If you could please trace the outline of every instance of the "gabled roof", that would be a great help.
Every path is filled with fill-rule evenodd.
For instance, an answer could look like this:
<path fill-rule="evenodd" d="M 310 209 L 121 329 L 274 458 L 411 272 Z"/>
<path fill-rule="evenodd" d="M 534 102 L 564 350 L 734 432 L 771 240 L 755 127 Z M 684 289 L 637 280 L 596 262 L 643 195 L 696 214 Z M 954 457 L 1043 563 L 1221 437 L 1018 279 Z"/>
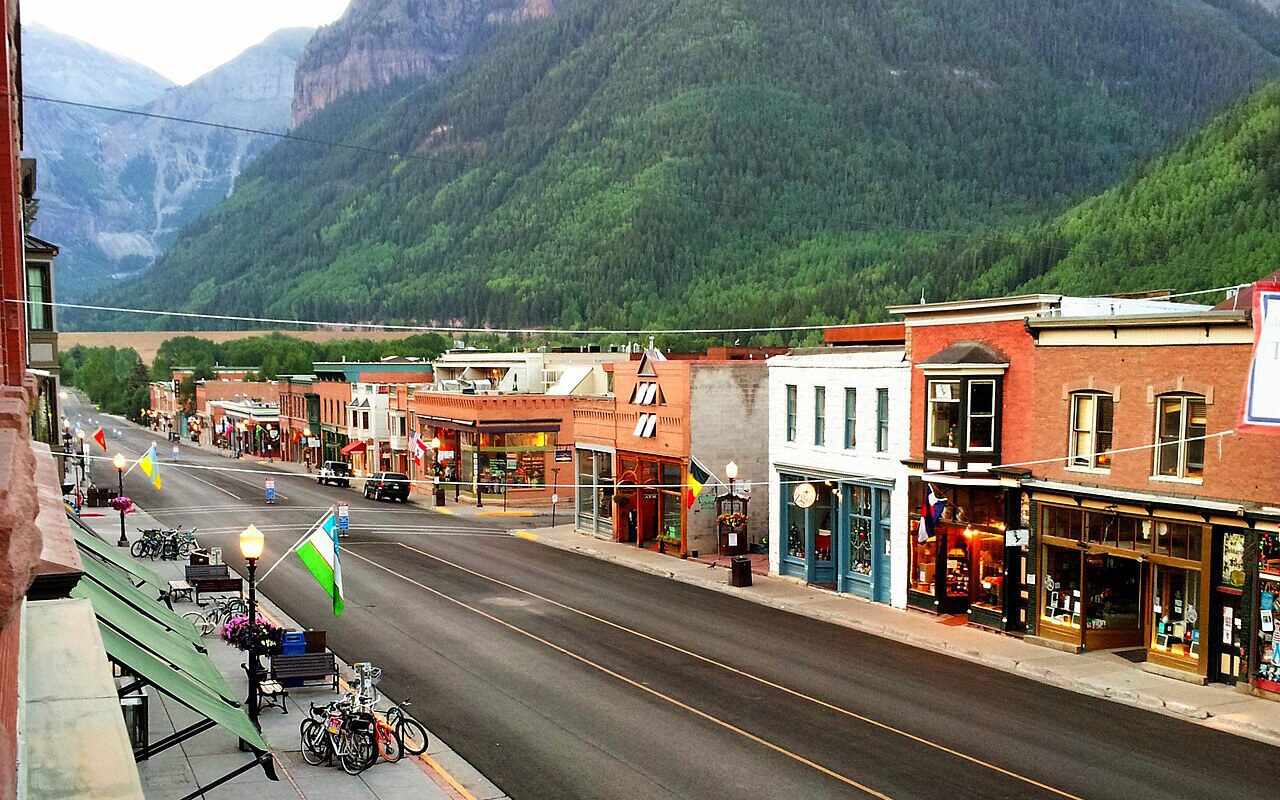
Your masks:
<path fill-rule="evenodd" d="M 919 363 L 924 366 L 953 366 L 960 365 L 1005 366 L 1009 365 L 1009 359 L 997 350 L 982 342 L 970 340 L 957 341 L 941 351 Z"/>

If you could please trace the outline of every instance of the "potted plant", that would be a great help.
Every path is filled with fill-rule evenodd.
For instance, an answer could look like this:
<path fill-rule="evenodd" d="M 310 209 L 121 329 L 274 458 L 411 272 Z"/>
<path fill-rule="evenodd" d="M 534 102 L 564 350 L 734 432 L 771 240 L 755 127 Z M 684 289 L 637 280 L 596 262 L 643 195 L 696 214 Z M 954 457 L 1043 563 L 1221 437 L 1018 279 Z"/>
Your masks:
<path fill-rule="evenodd" d="M 282 628 L 271 623 L 259 614 L 255 623 L 251 624 L 248 615 L 236 615 L 223 625 L 220 636 L 223 641 L 243 651 L 248 651 L 252 643 L 257 655 L 268 655 L 278 653 L 282 643 L 284 632 Z"/>
<path fill-rule="evenodd" d="M 747 522 L 747 518 L 745 514 L 736 512 L 720 514 L 717 518 L 718 523 L 736 531 L 740 531 L 745 529 Z"/>
<path fill-rule="evenodd" d="M 130 498 L 122 495 L 113 498 L 108 501 L 108 505 L 114 510 L 121 513 L 128 513 L 133 510 L 133 504 Z"/>

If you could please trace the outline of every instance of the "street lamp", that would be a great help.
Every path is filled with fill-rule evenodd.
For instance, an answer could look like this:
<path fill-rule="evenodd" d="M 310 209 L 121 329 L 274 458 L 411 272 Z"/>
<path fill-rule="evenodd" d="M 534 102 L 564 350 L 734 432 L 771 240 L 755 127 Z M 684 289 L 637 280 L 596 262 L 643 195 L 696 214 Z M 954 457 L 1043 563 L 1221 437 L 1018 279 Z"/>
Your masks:
<path fill-rule="evenodd" d="M 725 467 L 726 477 L 730 480 L 729 493 L 731 497 L 734 495 L 734 483 L 738 474 L 738 466 L 735 461 L 730 461 Z"/>
<path fill-rule="evenodd" d="M 123 474 L 126 463 L 124 456 L 118 452 L 113 459 L 113 464 L 118 473 L 118 497 L 123 498 Z M 128 547 L 129 543 L 125 531 L 125 505 L 122 503 L 118 503 L 120 516 L 120 536 L 116 546 L 124 547 Z"/>
<path fill-rule="evenodd" d="M 247 702 L 249 716 L 256 729 L 260 729 L 258 721 L 259 673 L 259 665 L 257 659 L 257 636 L 252 634 L 255 630 L 257 614 L 256 599 L 256 565 L 264 550 L 264 534 L 251 524 L 240 533 L 239 540 L 240 551 L 247 564 L 248 588 L 248 629 L 251 633 L 247 649 L 248 655 L 249 691 Z"/>

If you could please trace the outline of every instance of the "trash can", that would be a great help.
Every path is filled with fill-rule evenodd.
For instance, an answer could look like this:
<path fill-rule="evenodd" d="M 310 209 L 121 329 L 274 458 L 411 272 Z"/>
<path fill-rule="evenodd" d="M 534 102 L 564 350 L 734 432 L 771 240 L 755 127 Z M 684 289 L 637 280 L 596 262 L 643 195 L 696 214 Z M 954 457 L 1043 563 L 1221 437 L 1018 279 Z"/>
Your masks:
<path fill-rule="evenodd" d="M 300 655 L 306 653 L 306 644 L 304 631 L 288 631 L 284 633 L 283 640 L 281 647 L 281 654 L 286 655 Z"/>
<path fill-rule="evenodd" d="M 752 585 L 752 581 L 751 564 L 750 559 L 744 556 L 732 556 L 730 559 L 730 576 L 729 585 L 736 587 L 746 587 Z"/>
<path fill-rule="evenodd" d="M 435 484 L 434 501 L 436 507 L 442 507 L 446 505 L 445 489 L 442 484 Z"/>

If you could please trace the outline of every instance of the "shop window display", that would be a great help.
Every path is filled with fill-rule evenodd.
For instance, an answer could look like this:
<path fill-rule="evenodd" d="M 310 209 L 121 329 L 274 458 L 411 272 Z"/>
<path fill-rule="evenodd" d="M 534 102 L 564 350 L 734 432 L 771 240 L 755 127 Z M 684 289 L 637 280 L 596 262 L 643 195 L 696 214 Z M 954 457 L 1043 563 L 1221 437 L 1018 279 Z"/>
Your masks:
<path fill-rule="evenodd" d="M 1198 571 L 1181 569 L 1157 564 L 1153 566 L 1152 636 L 1151 651 L 1198 660 L 1200 646 L 1199 627 L 1200 575 Z"/>
<path fill-rule="evenodd" d="M 982 531 L 974 531 L 969 536 L 970 546 L 976 549 L 977 590 L 974 603 L 998 612 L 1003 607 L 1003 593 L 1005 569 L 1005 545 L 1003 533 L 997 533 Z"/>
<path fill-rule="evenodd" d="M 921 541 L 919 535 L 923 522 L 917 516 L 910 521 L 911 565 L 909 585 L 911 589 L 924 593 L 933 594 L 935 590 L 937 541 L 935 536 L 931 536 Z"/>
<path fill-rule="evenodd" d="M 1276 600 L 1280 595 L 1280 533 L 1263 529 L 1259 532 L 1258 569 L 1258 635 L 1254 674 L 1258 678 L 1271 684 L 1263 686 L 1271 691 L 1280 691 L 1280 635 L 1277 631 L 1276 618 Z"/>
<path fill-rule="evenodd" d="M 1137 630 L 1140 626 L 1140 587 L 1141 565 L 1134 559 L 1096 553 L 1085 556 L 1086 585 L 1088 589 L 1088 601 L 1086 609 L 1086 625 L 1089 630 Z"/>
<path fill-rule="evenodd" d="M 1044 549 L 1044 559 L 1042 583 L 1042 620 L 1056 625 L 1079 629 L 1081 620 L 1081 551 L 1047 545 Z"/>
<path fill-rule="evenodd" d="M 872 571 L 873 550 L 872 523 L 872 488 L 855 486 L 850 489 L 850 539 L 849 572 L 862 575 L 870 575 Z"/>

